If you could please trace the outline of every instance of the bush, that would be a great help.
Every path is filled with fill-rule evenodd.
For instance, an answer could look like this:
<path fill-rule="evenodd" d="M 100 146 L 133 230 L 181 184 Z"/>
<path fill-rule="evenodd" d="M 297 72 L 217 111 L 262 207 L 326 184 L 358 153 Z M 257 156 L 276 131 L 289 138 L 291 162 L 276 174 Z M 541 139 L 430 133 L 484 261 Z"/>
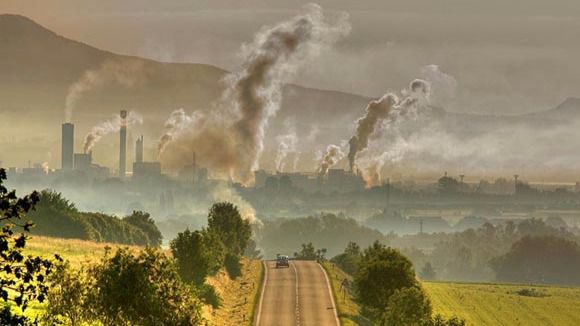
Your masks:
<path fill-rule="evenodd" d="M 223 246 L 217 237 L 206 230 L 198 231 L 191 231 L 188 229 L 178 234 L 177 238 L 171 241 L 170 245 L 173 256 L 176 260 L 179 275 L 184 282 L 199 286 L 203 284 L 207 276 L 215 274 L 222 266 L 224 257 Z"/>
<path fill-rule="evenodd" d="M 71 238 L 104 242 L 109 242 L 134 245 L 142 245 L 159 246 L 161 242 L 161 234 L 154 222 L 147 213 L 139 212 L 133 212 L 133 214 L 122 219 L 113 216 L 100 213 L 91 213 L 79 212 L 76 207 L 59 193 L 47 190 L 43 190 L 39 195 L 39 202 L 36 210 L 27 215 L 36 222 L 36 226 L 33 230 L 34 234 L 64 238 Z"/>
<path fill-rule="evenodd" d="M 66 267 L 61 270 L 61 277 L 54 279 L 55 286 L 50 298 L 45 318 L 51 324 L 63 323 L 73 325 L 91 324 L 118 325 L 141 325 L 145 326 L 162 325 L 198 325 L 202 323 L 201 304 L 193 289 L 180 281 L 173 261 L 162 253 L 152 248 L 148 248 L 138 254 L 133 254 L 126 249 L 120 249 L 113 255 L 107 252 L 100 262 L 90 267 L 87 273 L 72 271 Z"/>
<path fill-rule="evenodd" d="M 431 319 L 432 308 L 429 299 L 419 287 L 414 286 L 395 290 L 395 291 L 388 301 L 387 307 L 382 317 L 380 325 L 397 326 L 401 325 L 410 326 L 418 326 L 423 324 Z"/>
<path fill-rule="evenodd" d="M 331 259 L 331 261 L 348 274 L 353 275 L 358 271 L 358 266 L 361 260 L 362 254 L 360 247 L 357 243 L 353 242 L 349 242 L 343 253 L 336 256 Z"/>
<path fill-rule="evenodd" d="M 151 218 L 149 213 L 138 211 L 132 211 L 134 212 L 130 215 L 126 217 L 122 220 L 136 227 L 142 231 L 146 234 L 148 239 L 149 245 L 157 247 L 161 245 L 162 241 L 162 235 L 160 231 L 155 224 L 154 220 Z"/>
<path fill-rule="evenodd" d="M 359 266 L 358 270 L 354 277 L 354 283 L 356 290 L 356 299 L 362 306 L 364 314 L 373 319 L 379 319 L 381 315 L 386 308 L 391 297 L 396 291 L 401 289 L 415 286 L 417 284 L 413 267 L 411 262 L 397 250 L 383 245 L 376 241 L 372 246 L 366 249 L 363 254 Z"/>

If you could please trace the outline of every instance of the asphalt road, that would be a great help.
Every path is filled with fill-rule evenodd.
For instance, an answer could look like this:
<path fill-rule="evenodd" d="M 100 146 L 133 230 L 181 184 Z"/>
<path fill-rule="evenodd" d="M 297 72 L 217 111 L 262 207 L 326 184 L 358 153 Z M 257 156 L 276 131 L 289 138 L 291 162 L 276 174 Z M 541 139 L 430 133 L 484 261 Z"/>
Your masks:
<path fill-rule="evenodd" d="M 290 261 L 290 268 L 276 268 L 274 261 L 267 261 L 266 266 L 266 272 L 262 294 L 257 306 L 255 326 L 340 326 L 334 302 L 325 272 L 319 264 L 313 261 Z"/>

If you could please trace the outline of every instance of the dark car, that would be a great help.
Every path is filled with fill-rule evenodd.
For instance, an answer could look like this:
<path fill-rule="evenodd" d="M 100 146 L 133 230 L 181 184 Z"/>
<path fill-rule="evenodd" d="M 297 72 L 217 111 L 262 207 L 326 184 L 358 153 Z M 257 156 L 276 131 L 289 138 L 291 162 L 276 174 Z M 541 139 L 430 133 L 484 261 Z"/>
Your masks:
<path fill-rule="evenodd" d="M 278 255 L 276 261 L 276 268 L 283 267 L 289 267 L 289 260 L 288 256 L 282 255 Z"/>

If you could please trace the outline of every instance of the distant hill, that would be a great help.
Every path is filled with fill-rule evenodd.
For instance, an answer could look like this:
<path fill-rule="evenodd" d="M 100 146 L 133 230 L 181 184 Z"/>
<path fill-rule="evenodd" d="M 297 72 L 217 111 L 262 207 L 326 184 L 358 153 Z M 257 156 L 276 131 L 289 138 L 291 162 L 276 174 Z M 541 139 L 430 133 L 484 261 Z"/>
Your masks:
<path fill-rule="evenodd" d="M 147 81 L 132 88 L 111 84 L 88 93 L 80 100 L 73 119 L 76 125 L 77 151 L 85 133 L 95 124 L 123 108 L 134 109 L 145 117 L 144 125 L 133 129 L 134 134 L 145 134 L 150 159 L 164 122 L 170 112 L 182 107 L 189 111 L 211 109 L 211 103 L 221 95 L 223 85 L 220 81 L 227 71 L 211 65 L 166 63 L 115 54 L 60 36 L 25 17 L 17 15 L 0 15 L 0 161 L 4 161 L 4 166 L 14 165 L 24 166 L 28 160 L 35 162 L 49 161 L 52 166 L 59 166 L 60 126 L 64 118 L 64 101 L 70 85 L 81 77 L 85 71 L 99 67 L 103 62 L 129 59 L 142 62 L 147 71 Z M 314 152 L 323 149 L 328 143 L 337 143 L 350 136 L 354 120 L 361 115 L 370 98 L 358 95 L 289 85 L 284 88 L 282 108 L 271 122 L 266 143 L 266 154 L 275 153 L 277 146 L 275 137 L 284 132 L 284 120 L 293 119 L 300 142 L 303 167 L 314 169 Z M 501 128 L 517 125 L 536 127 L 540 126 L 563 125 L 580 118 L 580 98 L 570 98 L 554 109 L 536 113 L 517 116 L 497 116 L 450 113 L 441 108 L 433 108 L 432 119 L 442 124 L 448 131 L 463 137 L 475 136 Z M 95 148 L 95 159 L 108 166 L 115 166 L 116 154 L 116 137 L 108 137 Z"/>
<path fill-rule="evenodd" d="M 184 64 L 164 63 L 133 57 L 124 56 L 97 49 L 89 45 L 62 37 L 23 16 L 13 15 L 0 15 L 0 112 L 10 124 L 2 125 L 16 140 L 35 137 L 24 132 L 22 126 L 31 125 L 37 135 L 41 135 L 42 141 L 31 141 L 36 144 L 32 146 L 20 142 L 20 148 L 27 147 L 29 151 L 20 149 L 12 154 L 19 156 L 15 161 L 22 162 L 29 158 L 41 161 L 48 150 L 56 154 L 58 150 L 59 129 L 63 119 L 64 102 L 69 86 L 81 77 L 86 70 L 98 68 L 104 61 L 128 59 L 142 61 L 148 72 L 148 79 L 145 84 L 134 88 L 129 88 L 118 85 L 109 85 L 86 94 L 79 103 L 73 119 L 77 127 L 77 138 L 81 138 L 92 125 L 116 112 L 121 108 L 133 108 L 145 116 L 145 124 L 142 129 L 135 132 L 145 132 L 150 144 L 159 136 L 163 123 L 171 111 L 182 107 L 189 110 L 208 109 L 221 93 L 222 87 L 220 81 L 227 71 L 207 64 Z M 312 89 L 292 85 L 285 88 L 282 109 L 272 123 L 272 129 L 281 131 L 284 119 L 295 116 L 297 132 L 304 134 L 311 132 L 312 125 L 319 123 L 322 131 L 329 127 L 344 129 L 343 124 L 351 120 L 363 110 L 368 98 L 350 94 Z M 320 132 L 317 140 L 322 143 L 335 140 L 333 134 Z M 3 135 L 5 143 L 0 136 L 0 150 L 7 147 L 6 139 L 11 138 Z M 8 164 L 13 158 L 0 157 Z"/>

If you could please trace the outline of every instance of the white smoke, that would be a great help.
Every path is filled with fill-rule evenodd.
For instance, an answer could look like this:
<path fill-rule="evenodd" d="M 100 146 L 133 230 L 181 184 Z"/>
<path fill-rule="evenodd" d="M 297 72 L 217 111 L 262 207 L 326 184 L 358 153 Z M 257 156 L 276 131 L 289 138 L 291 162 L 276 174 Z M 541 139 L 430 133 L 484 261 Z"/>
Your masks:
<path fill-rule="evenodd" d="M 131 60 L 113 61 L 106 61 L 98 68 L 85 71 L 81 78 L 70 86 L 65 101 L 65 122 L 71 122 L 73 113 L 76 108 L 78 102 L 86 93 L 98 88 L 114 82 L 127 87 L 132 87 L 143 82 L 146 78 L 146 73 L 144 69 L 144 61 L 140 60 L 132 59 Z"/>
<path fill-rule="evenodd" d="M 432 64 L 421 68 L 420 72 L 421 78 L 429 82 L 432 92 L 431 101 L 438 105 L 445 105 L 451 100 L 455 98 L 458 86 L 457 80 L 452 76 L 442 71 L 438 65 Z"/>
<path fill-rule="evenodd" d="M 330 144 L 327 148 L 326 152 L 320 160 L 318 171 L 317 171 L 320 176 L 325 176 L 330 168 L 336 164 L 342 159 L 344 158 L 345 154 L 339 146 Z"/>
<path fill-rule="evenodd" d="M 90 152 L 96 143 L 104 136 L 112 133 L 119 132 L 122 126 L 129 126 L 137 124 L 142 124 L 143 121 L 142 116 L 135 112 L 130 111 L 125 119 L 121 118 L 120 114 L 115 114 L 111 120 L 104 121 L 97 125 L 92 128 L 90 132 L 86 136 L 84 142 L 83 148 L 85 153 Z"/>
<path fill-rule="evenodd" d="M 223 174 L 238 182 L 249 184 L 253 182 L 253 171 L 257 169 L 259 160 L 263 150 L 265 133 L 269 120 L 280 109 L 282 86 L 294 77 L 298 69 L 350 30 L 345 15 L 331 23 L 324 16 L 321 8 L 316 5 L 308 5 L 302 14 L 272 27 L 264 27 L 256 35 L 252 43 L 243 45 L 241 55 L 243 59 L 240 70 L 229 75 L 225 80 L 227 86 L 222 99 L 199 128 L 190 128 L 175 138 L 166 148 L 162 156 L 165 166 L 179 168 L 189 159 L 191 149 L 195 149 L 202 163 L 213 169 L 215 173 Z"/>
<path fill-rule="evenodd" d="M 286 120 L 285 123 L 286 133 L 281 135 L 276 136 L 276 140 L 278 144 L 277 152 L 275 159 L 275 167 L 278 172 L 284 172 L 285 167 L 286 163 L 285 161 L 290 153 L 295 153 L 295 161 L 293 165 L 294 166 L 297 164 L 296 159 L 300 156 L 296 155 L 297 153 L 297 147 L 298 139 L 294 124 L 293 124 L 292 120 Z"/>
<path fill-rule="evenodd" d="M 256 214 L 254 208 L 233 189 L 225 184 L 224 182 L 219 182 L 211 191 L 211 195 L 213 200 L 217 202 L 226 201 L 231 203 L 237 206 L 242 217 L 243 218 L 248 220 L 253 223 L 261 224 L 261 220 L 257 219 Z"/>
<path fill-rule="evenodd" d="M 169 117 L 166 121 L 164 125 L 164 133 L 161 137 L 158 143 L 158 156 L 160 157 L 168 143 L 178 137 L 195 123 L 202 123 L 204 116 L 202 112 L 196 111 L 190 116 L 186 114 L 185 110 L 181 108 L 172 112 Z"/>

